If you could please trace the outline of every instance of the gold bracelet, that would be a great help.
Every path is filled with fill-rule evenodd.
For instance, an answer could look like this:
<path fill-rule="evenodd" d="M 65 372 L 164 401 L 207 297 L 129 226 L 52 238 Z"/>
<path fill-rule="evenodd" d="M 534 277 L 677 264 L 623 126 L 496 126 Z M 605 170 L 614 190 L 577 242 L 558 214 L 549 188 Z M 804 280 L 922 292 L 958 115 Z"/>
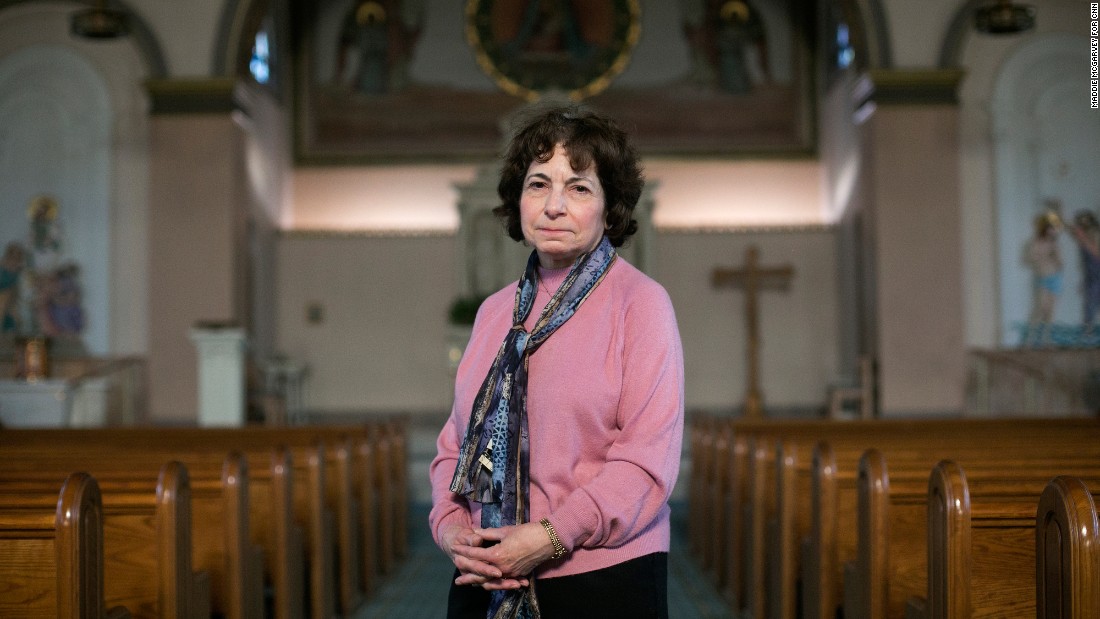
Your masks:
<path fill-rule="evenodd" d="M 547 518 L 542 518 L 539 523 L 544 527 L 551 541 L 554 548 L 554 552 L 549 559 L 558 559 L 565 555 L 566 550 L 552 525 Z"/>

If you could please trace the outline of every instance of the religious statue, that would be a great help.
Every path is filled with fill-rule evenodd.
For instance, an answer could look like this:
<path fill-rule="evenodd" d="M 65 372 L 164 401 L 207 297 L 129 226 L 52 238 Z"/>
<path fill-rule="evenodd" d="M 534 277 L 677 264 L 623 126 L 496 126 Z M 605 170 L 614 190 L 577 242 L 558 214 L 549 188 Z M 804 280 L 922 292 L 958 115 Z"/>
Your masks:
<path fill-rule="evenodd" d="M 19 302 L 19 295 L 21 277 L 27 262 L 27 252 L 23 245 L 15 241 L 8 243 L 0 262 L 0 334 L 13 334 L 18 332 L 20 327 Z"/>
<path fill-rule="evenodd" d="M 58 203 L 52 196 L 40 195 L 32 199 L 28 209 L 29 231 L 29 251 L 20 243 L 9 243 L 0 266 L 0 310 L 3 310 L 0 331 L 26 337 L 47 337 L 77 340 L 85 328 L 83 297 L 79 280 L 80 268 L 75 262 L 62 260 L 62 243 Z"/>
<path fill-rule="evenodd" d="M 38 312 L 38 322 L 44 335 L 55 337 L 75 337 L 81 334 L 85 325 L 85 318 L 82 303 L 82 292 L 79 282 L 79 267 L 73 263 L 66 263 L 52 273 L 48 274 L 42 282 Z"/>
<path fill-rule="evenodd" d="M 28 211 L 31 229 L 31 265 L 34 270 L 39 271 L 49 270 L 55 267 L 60 254 L 61 242 L 61 234 L 58 219 L 58 203 L 53 197 L 46 195 L 39 195 L 32 199 Z"/>
<path fill-rule="evenodd" d="M 1027 244 L 1025 259 L 1034 273 L 1033 286 L 1034 290 L 1033 307 L 1030 315 L 1024 343 L 1034 345 L 1049 344 L 1056 300 L 1061 291 L 1063 265 L 1058 244 L 1062 221 L 1056 210 L 1050 209 L 1035 219 L 1035 235 Z"/>
<path fill-rule="evenodd" d="M 1086 210 L 1076 212 L 1073 224 L 1070 228 L 1073 238 L 1079 247 L 1083 273 L 1082 292 L 1084 300 L 1083 317 L 1084 337 L 1091 337 L 1097 311 L 1100 310 L 1100 222 L 1093 212 Z"/>

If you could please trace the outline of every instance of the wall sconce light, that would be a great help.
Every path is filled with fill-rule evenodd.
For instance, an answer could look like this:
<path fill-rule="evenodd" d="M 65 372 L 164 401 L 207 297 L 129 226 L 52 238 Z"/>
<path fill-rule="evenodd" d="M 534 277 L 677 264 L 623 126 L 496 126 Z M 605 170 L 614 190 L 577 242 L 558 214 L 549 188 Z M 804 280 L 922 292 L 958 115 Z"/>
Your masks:
<path fill-rule="evenodd" d="M 106 0 L 98 0 L 92 8 L 81 10 L 74 13 L 71 18 L 71 31 L 74 36 L 93 39 L 112 39 L 127 35 L 129 28 L 127 15 L 124 11 L 108 8 Z"/>
<path fill-rule="evenodd" d="M 974 26 L 980 32 L 993 35 L 1016 34 L 1032 29 L 1035 24 L 1036 9 L 1030 5 L 1016 4 L 1011 0 L 994 0 L 976 9 L 974 16 Z"/>

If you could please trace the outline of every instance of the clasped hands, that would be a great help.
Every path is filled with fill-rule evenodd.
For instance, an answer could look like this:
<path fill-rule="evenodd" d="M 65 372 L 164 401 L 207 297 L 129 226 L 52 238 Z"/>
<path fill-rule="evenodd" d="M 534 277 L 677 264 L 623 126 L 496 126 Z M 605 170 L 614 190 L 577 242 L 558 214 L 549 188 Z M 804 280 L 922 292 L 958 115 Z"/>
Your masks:
<path fill-rule="evenodd" d="M 483 529 L 455 526 L 443 532 L 440 538 L 441 545 L 460 573 L 454 584 L 480 586 L 487 590 L 517 589 L 529 585 L 529 576 L 535 567 L 553 555 L 554 547 L 542 525 L 536 522 L 498 528 Z M 481 547 L 485 541 L 498 543 L 488 547 Z"/>

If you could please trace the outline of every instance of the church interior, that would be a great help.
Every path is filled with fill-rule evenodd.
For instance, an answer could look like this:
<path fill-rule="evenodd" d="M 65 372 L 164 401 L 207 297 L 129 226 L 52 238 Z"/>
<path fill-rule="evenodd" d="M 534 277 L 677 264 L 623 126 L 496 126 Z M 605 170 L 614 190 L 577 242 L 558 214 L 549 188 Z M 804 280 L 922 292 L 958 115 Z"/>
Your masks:
<path fill-rule="evenodd" d="M 455 375 L 480 300 L 517 280 L 531 248 L 508 239 L 494 214 L 502 150 L 518 117 L 540 104 L 570 101 L 607 113 L 632 134 L 647 183 L 634 214 L 639 230 L 619 254 L 662 286 L 671 300 L 683 348 L 684 443 L 680 475 L 672 496 L 671 617 L 874 617 L 978 615 L 1094 616 L 1100 602 L 1100 533 L 1093 496 L 1100 486 L 1100 330 L 1100 114 L 1097 109 L 1097 3 L 1078 0 L 189 0 L 0 0 L 0 479 L 0 539 L 38 504 L 61 558 L 61 501 L 104 515 L 89 614 L 131 616 L 423 617 L 441 614 L 452 567 L 427 534 L 428 466 L 455 396 Z M 111 514 L 135 486 L 166 497 L 169 479 L 182 486 L 194 539 L 176 557 L 178 606 L 121 592 L 111 568 Z M 0 596 L 0 616 L 64 616 L 85 585 L 34 607 L 18 596 L 60 567 L 0 560 L 0 579 L 21 584 Z M 239 557 L 202 567 L 200 521 L 228 522 L 232 507 L 199 505 L 244 477 Z M 1025 548 L 1022 573 L 997 576 L 981 536 L 999 534 Z M 894 545 L 913 520 L 922 545 L 912 565 Z M 960 491 L 966 520 L 932 521 Z M 124 477 L 145 456 L 159 462 L 140 484 Z M 1041 544 L 1050 521 L 1066 526 L 1058 549 Z M 889 532 L 867 514 L 881 504 L 894 507 Z M 1004 511 L 1010 479 L 1027 489 Z M 968 548 L 935 553 L 958 536 Z"/>

